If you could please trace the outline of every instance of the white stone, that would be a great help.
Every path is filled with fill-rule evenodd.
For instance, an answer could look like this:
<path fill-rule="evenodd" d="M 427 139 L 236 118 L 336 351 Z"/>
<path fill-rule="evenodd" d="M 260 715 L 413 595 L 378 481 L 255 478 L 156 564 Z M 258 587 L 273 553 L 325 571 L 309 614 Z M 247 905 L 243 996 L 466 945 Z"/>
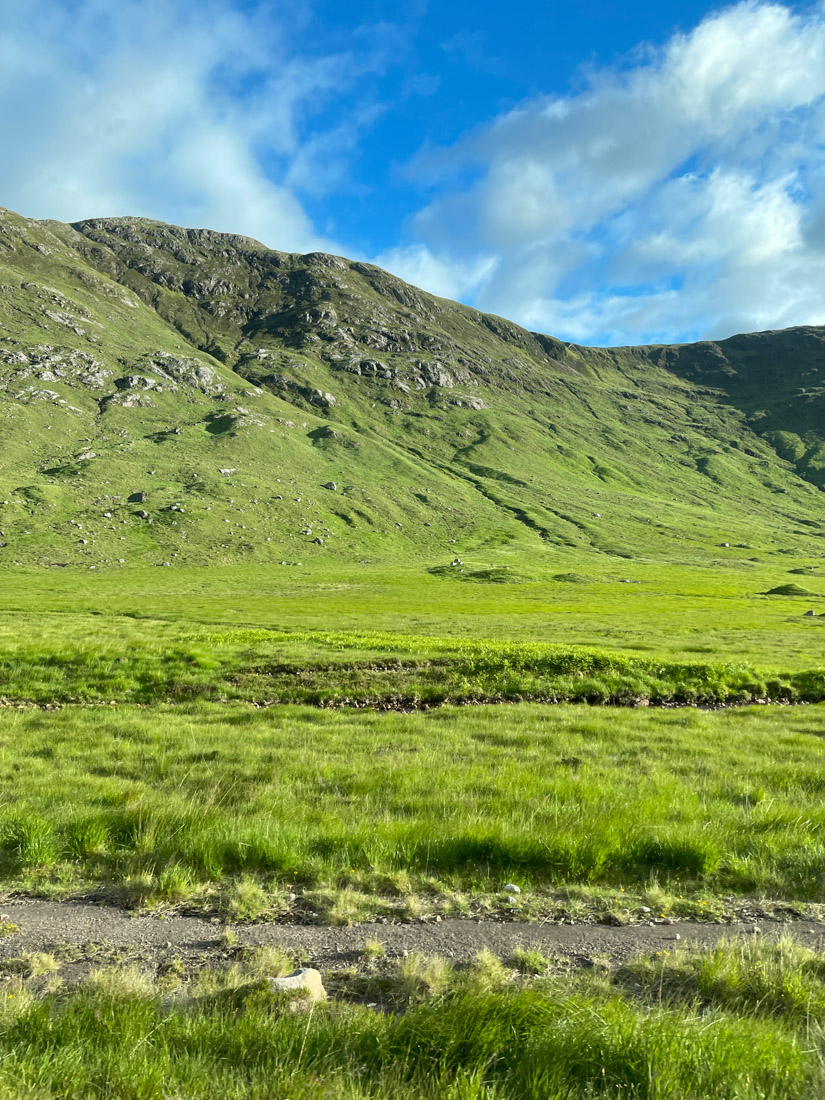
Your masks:
<path fill-rule="evenodd" d="M 308 1000 L 318 1002 L 326 1000 L 327 994 L 322 982 L 321 974 L 318 970 L 311 968 L 300 968 L 285 977 L 269 978 L 268 982 L 273 992 L 287 992 L 298 991 L 305 992 Z"/>

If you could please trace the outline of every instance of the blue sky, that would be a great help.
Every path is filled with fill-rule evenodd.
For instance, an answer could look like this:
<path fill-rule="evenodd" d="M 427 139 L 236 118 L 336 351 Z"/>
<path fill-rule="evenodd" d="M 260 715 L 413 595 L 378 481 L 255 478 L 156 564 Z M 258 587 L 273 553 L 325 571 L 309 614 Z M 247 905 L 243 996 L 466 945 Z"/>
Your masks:
<path fill-rule="evenodd" d="M 409 0 L 403 7 L 375 0 L 256 3 L 240 0 L 0 0 L 0 203 L 32 217 L 66 220 L 128 213 L 253 235 L 272 247 L 298 252 L 322 249 L 377 262 L 410 281 L 563 338 L 590 343 L 674 341 L 825 320 L 825 4 L 683 2 L 673 5 L 595 0 L 567 3 Z"/>

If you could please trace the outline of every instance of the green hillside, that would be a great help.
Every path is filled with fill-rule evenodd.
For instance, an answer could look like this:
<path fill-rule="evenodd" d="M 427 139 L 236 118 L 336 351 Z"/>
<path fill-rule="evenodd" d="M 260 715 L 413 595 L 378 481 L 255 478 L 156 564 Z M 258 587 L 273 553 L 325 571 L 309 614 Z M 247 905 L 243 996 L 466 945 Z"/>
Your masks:
<path fill-rule="evenodd" d="M 373 266 L 323 254 L 300 256 L 271 251 L 251 239 L 129 218 L 76 223 L 35 222 L 3 210 L 0 214 L 0 565 L 116 569 L 135 565 L 309 562 L 417 563 L 422 568 L 496 582 L 539 574 L 586 581 L 588 568 L 628 559 L 745 569 L 775 560 L 781 572 L 820 555 L 823 536 L 825 329 L 804 328 L 673 347 L 594 349 L 569 345 L 416 289 Z"/>

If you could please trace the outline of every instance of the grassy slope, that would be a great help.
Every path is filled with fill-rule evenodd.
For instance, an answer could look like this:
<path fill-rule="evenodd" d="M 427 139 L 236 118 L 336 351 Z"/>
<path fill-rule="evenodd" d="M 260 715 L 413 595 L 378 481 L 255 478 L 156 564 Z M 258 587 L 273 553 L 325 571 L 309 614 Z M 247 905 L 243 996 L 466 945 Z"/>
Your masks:
<path fill-rule="evenodd" d="M 6 213 L 0 226 L 2 421 L 4 451 L 0 562 L 102 568 L 166 561 L 198 564 L 333 559 L 443 566 L 457 553 L 483 568 L 547 572 L 610 570 L 615 563 L 640 560 L 748 571 L 763 563 L 787 568 L 817 559 L 822 535 L 815 447 L 820 337 L 817 329 L 751 338 L 747 373 L 739 346 L 728 349 L 743 374 L 757 378 L 762 409 L 728 382 L 736 372 L 720 350 L 713 374 L 701 373 L 703 348 L 594 350 L 571 347 L 416 290 L 373 267 L 324 256 L 295 257 L 269 251 L 247 239 L 129 220 L 64 225 L 29 222 Z M 779 413 L 789 404 L 806 409 L 805 444 L 775 434 L 789 426 Z M 127 495 L 144 491 L 152 523 L 139 519 Z M 213 372 L 207 385 L 191 379 L 197 363 Z"/>

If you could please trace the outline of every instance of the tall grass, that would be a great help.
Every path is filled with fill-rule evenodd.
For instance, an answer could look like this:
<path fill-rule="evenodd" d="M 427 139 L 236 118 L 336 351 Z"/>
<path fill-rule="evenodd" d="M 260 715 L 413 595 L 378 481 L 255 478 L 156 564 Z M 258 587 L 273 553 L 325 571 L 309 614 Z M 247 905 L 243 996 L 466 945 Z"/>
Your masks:
<path fill-rule="evenodd" d="M 525 886 L 524 904 L 547 887 L 577 883 L 643 887 L 655 880 L 677 893 L 699 889 L 764 893 L 777 898 L 823 900 L 824 822 L 820 708 L 763 707 L 724 712 L 596 710 L 578 707 L 457 708 L 407 714 L 205 705 L 56 711 L 0 711 L 0 781 L 12 796 L 0 808 L 0 876 L 42 887 L 81 881 L 121 883 L 141 894 L 177 899 L 233 877 L 258 882 L 274 899 L 299 885 L 309 906 L 312 890 L 330 887 L 374 896 L 429 891 L 494 891 L 511 879 Z"/>
<path fill-rule="evenodd" d="M 763 1004 L 729 1000 L 711 1006 L 689 998 L 654 997 L 645 984 L 634 991 L 612 976 L 517 981 L 489 955 L 461 973 L 441 960 L 404 960 L 394 981 L 405 994 L 406 1011 L 383 1012 L 335 999 L 307 1014 L 284 1013 L 263 988 L 247 999 L 211 993 L 217 974 L 169 999 L 148 975 L 131 970 L 98 972 L 73 993 L 38 995 L 26 981 L 10 985 L 0 1006 L 0 1087 L 9 1100 L 28 1098 L 139 1100 L 273 1097 L 403 1100 L 570 1100 L 619 1096 L 653 1100 L 698 1100 L 716 1096 L 734 1100 L 815 1100 L 825 1083 L 821 1023 L 792 1012 L 766 1013 Z M 784 989 L 770 970 L 762 982 L 772 1002 L 781 1000 Z M 817 1004 L 822 1002 L 822 973 L 810 980 Z M 681 966 L 702 968 L 701 956 L 684 955 Z M 737 944 L 719 949 L 737 968 Z M 658 963 L 641 961 L 635 972 L 641 978 Z"/>

